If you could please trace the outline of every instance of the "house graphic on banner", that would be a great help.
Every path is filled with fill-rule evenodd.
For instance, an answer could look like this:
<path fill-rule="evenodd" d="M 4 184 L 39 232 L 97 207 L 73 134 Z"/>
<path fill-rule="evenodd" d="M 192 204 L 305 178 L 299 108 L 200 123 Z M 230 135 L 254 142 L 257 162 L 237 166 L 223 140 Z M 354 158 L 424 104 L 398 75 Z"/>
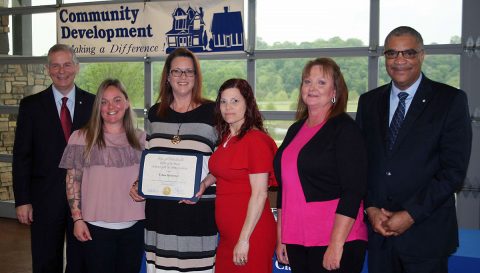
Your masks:
<path fill-rule="evenodd" d="M 197 11 L 190 7 L 185 11 L 179 7 L 175 9 L 172 15 L 173 19 L 172 25 L 172 29 L 166 33 L 167 46 L 166 52 L 169 53 L 179 47 L 186 47 L 195 52 L 207 51 L 208 41 L 207 33 L 205 27 L 205 23 L 203 19 L 204 15 L 202 7 Z"/>
<path fill-rule="evenodd" d="M 240 11 L 229 12 L 228 7 L 224 7 L 224 13 L 216 13 L 213 15 L 211 31 L 212 37 L 210 41 L 210 48 L 214 51 L 235 51 L 244 50 L 244 37 L 242 17 Z"/>
<path fill-rule="evenodd" d="M 166 53 L 170 53 L 175 49 L 179 47 L 185 47 L 194 52 L 243 51 L 244 47 L 244 40 L 242 16 L 240 11 L 229 11 L 229 7 L 224 7 L 223 12 L 212 14 L 211 30 L 208 34 L 204 18 L 204 9 L 200 7 L 196 10 L 190 6 L 186 11 L 178 6 L 172 13 L 172 29 L 165 34 L 167 46 Z M 208 36 L 213 37 L 208 40 Z"/>

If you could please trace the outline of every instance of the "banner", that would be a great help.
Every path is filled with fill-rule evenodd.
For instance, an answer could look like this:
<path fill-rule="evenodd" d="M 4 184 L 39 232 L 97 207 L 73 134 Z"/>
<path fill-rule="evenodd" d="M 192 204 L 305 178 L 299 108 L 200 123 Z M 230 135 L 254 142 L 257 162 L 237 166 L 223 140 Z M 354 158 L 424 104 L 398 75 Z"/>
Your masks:
<path fill-rule="evenodd" d="M 179 47 L 185 47 L 196 53 L 208 53 L 244 51 L 244 38 L 243 0 L 192 0 L 188 1 L 179 1 L 128 3 L 71 7 L 60 7 L 57 11 L 57 42 L 72 46 L 78 56 L 99 57 L 148 57 L 161 56 L 169 53 Z"/>

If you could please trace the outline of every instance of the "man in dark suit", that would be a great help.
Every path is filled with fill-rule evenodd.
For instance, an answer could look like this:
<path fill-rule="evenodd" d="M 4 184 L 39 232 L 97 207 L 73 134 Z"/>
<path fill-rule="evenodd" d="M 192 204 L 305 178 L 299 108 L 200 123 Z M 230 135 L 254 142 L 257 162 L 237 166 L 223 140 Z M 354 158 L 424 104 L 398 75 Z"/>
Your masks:
<path fill-rule="evenodd" d="M 412 28 L 403 26 L 395 29 L 386 37 L 384 51 L 386 70 L 392 80 L 389 84 L 379 87 L 360 96 L 356 120 L 364 133 L 368 154 L 368 188 L 365 206 L 369 221 L 369 231 L 368 264 L 370 273 L 413 272 L 425 273 L 432 272 L 439 273 L 448 272 L 448 258 L 458 247 L 458 229 L 455 204 L 455 192 L 462 188 L 471 152 L 472 131 L 466 94 L 462 91 L 450 86 L 428 79 L 421 71 L 424 55 L 423 40 L 420 34 Z"/>
<path fill-rule="evenodd" d="M 79 249 L 80 243 L 73 237 L 73 225 L 66 197 L 66 189 L 65 185 L 66 171 L 58 167 L 61 158 L 70 133 L 86 124 L 90 116 L 95 96 L 75 86 L 74 81 L 76 75 L 79 71 L 79 64 L 73 49 L 67 45 L 57 44 L 48 51 L 48 63 L 46 67 L 53 84 L 44 91 L 24 98 L 20 103 L 13 153 L 13 183 L 17 218 L 22 224 L 31 225 L 31 242 L 33 273 L 58 273 L 63 272 L 63 250 L 65 234 L 67 239 L 67 261 L 66 272 L 81 272 L 81 254 Z M 62 126 L 64 119 L 68 126 Z"/>

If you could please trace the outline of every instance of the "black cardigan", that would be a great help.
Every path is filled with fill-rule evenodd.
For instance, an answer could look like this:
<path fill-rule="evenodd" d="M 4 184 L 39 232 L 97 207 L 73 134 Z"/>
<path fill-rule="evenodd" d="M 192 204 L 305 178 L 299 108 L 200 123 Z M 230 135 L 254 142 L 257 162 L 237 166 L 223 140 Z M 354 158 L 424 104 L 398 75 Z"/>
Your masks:
<path fill-rule="evenodd" d="M 328 120 L 323 126 L 307 143 L 299 152 L 297 164 L 301 185 L 307 202 L 326 201 L 340 198 L 336 213 L 344 215 L 352 218 L 356 218 L 360 204 L 366 192 L 367 158 L 363 137 L 356 123 L 348 114 L 344 113 Z M 294 123 L 289 129 L 285 138 L 274 159 L 274 172 L 279 185 L 277 201 L 277 207 L 281 209 L 282 199 L 281 159 L 284 150 L 294 138 L 305 122 L 305 118 Z"/>

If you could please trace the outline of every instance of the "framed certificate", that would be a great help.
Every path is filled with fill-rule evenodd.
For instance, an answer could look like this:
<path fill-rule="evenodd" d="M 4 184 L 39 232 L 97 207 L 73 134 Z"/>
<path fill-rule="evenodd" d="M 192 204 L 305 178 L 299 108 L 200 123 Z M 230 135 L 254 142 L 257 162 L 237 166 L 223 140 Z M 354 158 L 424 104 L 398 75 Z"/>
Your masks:
<path fill-rule="evenodd" d="M 198 191 L 201 180 L 203 155 L 199 154 L 159 151 L 144 150 L 142 154 L 139 178 L 139 193 L 147 198 L 155 198 L 175 200 L 185 200 L 198 201 L 195 195 Z"/>

